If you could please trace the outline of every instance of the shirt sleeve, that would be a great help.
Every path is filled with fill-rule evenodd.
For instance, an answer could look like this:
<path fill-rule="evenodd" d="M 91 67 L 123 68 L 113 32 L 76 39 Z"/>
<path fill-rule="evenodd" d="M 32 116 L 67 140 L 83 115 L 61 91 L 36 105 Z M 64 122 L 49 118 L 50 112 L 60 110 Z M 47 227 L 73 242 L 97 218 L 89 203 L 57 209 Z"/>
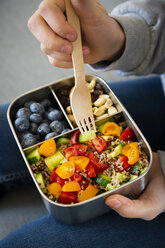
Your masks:
<path fill-rule="evenodd" d="M 114 62 L 108 61 L 102 61 L 97 63 L 90 66 L 95 70 L 103 71 L 108 70 L 116 70 L 122 75 L 146 75 L 152 73 L 161 73 L 165 71 L 165 5 L 165 1 L 145 0 L 139 0 L 137 1 L 128 1 L 121 4 L 114 8 L 109 15 L 118 21 L 122 27 L 125 33 L 126 37 L 125 49 L 122 55 L 119 59 Z"/>

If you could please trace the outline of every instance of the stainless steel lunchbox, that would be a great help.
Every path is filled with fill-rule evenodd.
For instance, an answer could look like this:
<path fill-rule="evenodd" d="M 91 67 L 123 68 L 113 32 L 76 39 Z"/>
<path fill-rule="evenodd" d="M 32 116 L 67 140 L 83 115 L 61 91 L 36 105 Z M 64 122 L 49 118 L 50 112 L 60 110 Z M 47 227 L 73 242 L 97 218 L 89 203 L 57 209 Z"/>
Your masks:
<path fill-rule="evenodd" d="M 126 195 L 131 198 L 136 198 L 144 189 L 147 184 L 148 180 L 148 173 L 151 167 L 152 161 L 152 154 L 151 149 L 145 138 L 127 111 L 118 99 L 104 80 L 96 76 L 86 75 L 86 80 L 90 82 L 93 78 L 102 85 L 106 93 L 109 94 L 114 103 L 118 110 L 118 113 L 113 115 L 114 118 L 118 119 L 120 118 L 127 122 L 127 124 L 133 128 L 135 134 L 138 141 L 142 143 L 142 147 L 148 156 L 149 160 L 149 164 L 148 168 L 146 172 L 136 179 L 121 186 L 109 192 L 106 192 L 84 202 L 79 203 L 71 205 L 67 205 L 56 203 L 48 199 L 41 190 L 34 176 L 29 163 L 26 158 L 25 153 L 26 149 L 22 149 L 22 148 L 15 130 L 14 124 L 14 120 L 16 112 L 18 108 L 23 106 L 25 102 L 35 99 L 36 101 L 40 101 L 44 98 L 49 97 L 53 100 L 57 107 L 61 109 L 65 117 L 68 124 L 72 130 L 71 133 L 75 129 L 72 124 L 68 118 L 64 108 L 58 98 L 56 93 L 59 88 L 63 85 L 73 85 L 74 80 L 73 76 L 65 78 L 28 92 L 16 98 L 9 106 L 7 115 L 9 124 L 24 160 L 29 171 L 39 192 L 48 211 L 55 219 L 63 223 L 70 224 L 82 223 L 105 213 L 111 210 L 105 203 L 104 199 L 108 196 L 115 193 L 119 194 Z M 60 135 L 56 137 L 60 137 Z"/>

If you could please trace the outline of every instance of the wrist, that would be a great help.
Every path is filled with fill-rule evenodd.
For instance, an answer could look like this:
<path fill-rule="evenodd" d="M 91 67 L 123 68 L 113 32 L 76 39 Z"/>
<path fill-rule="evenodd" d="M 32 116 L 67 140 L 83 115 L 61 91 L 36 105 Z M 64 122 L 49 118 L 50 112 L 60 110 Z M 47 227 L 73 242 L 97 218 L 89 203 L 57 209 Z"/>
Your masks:
<path fill-rule="evenodd" d="M 109 18 L 107 24 L 107 32 L 108 34 L 107 41 L 108 39 L 107 44 L 108 46 L 106 50 L 106 53 L 103 59 L 104 60 L 114 61 L 120 58 L 122 55 L 124 51 L 125 47 L 125 42 L 126 38 L 125 37 L 125 33 L 121 25 L 114 19 L 110 17 Z"/>

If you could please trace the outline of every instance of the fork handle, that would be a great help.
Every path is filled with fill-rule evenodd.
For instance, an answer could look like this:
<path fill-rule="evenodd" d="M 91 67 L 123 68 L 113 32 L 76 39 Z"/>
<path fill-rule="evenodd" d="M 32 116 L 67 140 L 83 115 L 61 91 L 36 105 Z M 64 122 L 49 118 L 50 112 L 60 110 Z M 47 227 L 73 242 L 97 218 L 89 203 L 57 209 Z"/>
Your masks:
<path fill-rule="evenodd" d="M 71 24 L 76 31 L 77 33 L 77 40 L 72 43 L 73 47 L 72 57 L 73 65 L 75 80 L 75 85 L 79 83 L 84 83 L 85 81 L 85 74 L 83 57 L 82 50 L 81 32 L 80 27 L 80 22 L 78 17 L 74 10 L 70 1 L 71 0 L 65 0 L 66 10 L 66 14 L 68 22 Z"/>

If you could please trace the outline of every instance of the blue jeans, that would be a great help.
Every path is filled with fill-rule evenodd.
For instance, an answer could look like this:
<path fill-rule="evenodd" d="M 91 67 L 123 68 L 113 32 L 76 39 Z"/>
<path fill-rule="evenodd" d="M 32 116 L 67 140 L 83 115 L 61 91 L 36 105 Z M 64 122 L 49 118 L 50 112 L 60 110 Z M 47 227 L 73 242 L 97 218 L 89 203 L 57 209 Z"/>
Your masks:
<path fill-rule="evenodd" d="M 161 214 L 153 220 L 148 222 L 138 219 L 129 219 L 121 217 L 113 211 L 83 224 L 70 226 L 59 223 L 49 215 L 33 221 L 21 227 L 13 232 L 0 242 L 0 248 L 20 247 L 33 248 L 41 247 L 39 248 L 52 247 L 61 248 L 80 247 L 117 248 L 141 247 L 148 248 L 158 248 L 165 247 L 165 215 Z M 147 77 L 135 79 L 127 81 L 111 83 L 109 84 L 111 88 L 115 93 L 131 115 L 145 136 L 154 151 L 160 149 L 165 151 L 165 97 L 162 88 L 160 77 Z M 1 132 L 0 141 L 0 193 L 1 195 L 18 186 L 33 183 L 9 128 L 6 118 L 6 112 L 8 105 L 0 105 L 0 128 Z"/>

